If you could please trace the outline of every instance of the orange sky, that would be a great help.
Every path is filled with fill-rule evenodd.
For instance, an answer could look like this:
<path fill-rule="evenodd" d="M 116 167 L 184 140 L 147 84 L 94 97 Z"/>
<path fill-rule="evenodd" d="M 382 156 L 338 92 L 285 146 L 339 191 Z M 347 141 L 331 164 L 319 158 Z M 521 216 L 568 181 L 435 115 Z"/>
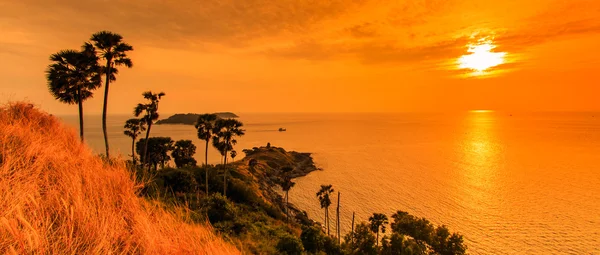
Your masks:
<path fill-rule="evenodd" d="M 77 107 L 57 103 L 48 92 L 44 74 L 49 55 L 62 49 L 77 48 L 95 32 L 103 29 L 119 33 L 136 49 L 131 55 L 135 68 L 121 71 L 117 81 L 111 86 L 109 113 L 130 113 L 144 90 L 167 92 L 160 109 L 163 113 L 229 111 L 242 112 L 361 112 L 447 111 L 475 109 L 520 110 L 600 110 L 600 0 L 503 0 L 432 0 L 382 1 L 248 0 L 182 0 L 176 1 L 152 0 L 56 0 L 0 0 L 0 102 L 26 99 L 55 114 L 76 114 Z M 482 37 L 493 38 L 498 52 L 506 52 L 506 63 L 494 68 L 493 75 L 471 77 L 468 70 L 457 70 L 456 60 L 467 52 L 467 45 Z M 100 113 L 102 106 L 102 92 L 98 90 L 94 99 L 85 102 L 86 114 Z"/>

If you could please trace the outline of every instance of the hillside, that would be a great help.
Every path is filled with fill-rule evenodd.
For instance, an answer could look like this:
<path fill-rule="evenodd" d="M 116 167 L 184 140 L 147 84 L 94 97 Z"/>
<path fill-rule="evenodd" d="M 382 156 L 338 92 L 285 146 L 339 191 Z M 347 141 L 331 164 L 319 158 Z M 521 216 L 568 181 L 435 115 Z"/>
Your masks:
<path fill-rule="evenodd" d="M 73 130 L 65 127 L 58 119 L 40 111 L 28 104 L 18 103 L 0 108 L 0 254 L 228 254 L 240 254 L 237 249 L 214 234 L 210 226 L 191 223 L 190 215 L 185 209 L 177 207 L 166 208 L 164 204 L 156 200 L 137 197 L 141 185 L 133 181 L 131 175 L 121 162 L 106 164 L 86 146 L 81 144 Z"/>
<path fill-rule="evenodd" d="M 176 114 L 169 117 L 168 118 L 157 121 L 156 124 L 175 124 L 194 125 L 200 115 L 201 114 L 188 113 L 186 114 Z M 220 118 L 237 118 L 239 117 L 235 114 L 230 112 L 222 112 L 218 113 L 213 113 L 215 114 Z"/>
<path fill-rule="evenodd" d="M 317 169 L 314 164 L 309 153 L 301 153 L 290 151 L 275 147 L 256 147 L 245 151 L 246 155 L 243 159 L 230 163 L 226 166 L 221 165 L 204 167 L 167 168 L 160 171 L 145 194 L 150 197 L 159 197 L 167 203 L 186 204 L 196 215 L 199 219 L 204 220 L 206 216 L 217 231 L 226 238 L 234 241 L 244 253 L 253 254 L 282 254 L 276 247 L 282 239 L 300 235 L 303 228 L 317 224 L 308 218 L 305 213 L 291 205 L 289 209 L 289 221 L 286 216 L 284 199 L 281 194 L 282 168 L 287 167 L 293 168 L 289 176 L 298 177 L 303 176 Z M 205 173 L 209 170 L 209 197 L 205 193 Z M 223 175 L 226 171 L 227 175 L 226 197 L 222 195 L 224 190 Z M 165 190 L 172 191 L 165 194 Z"/>

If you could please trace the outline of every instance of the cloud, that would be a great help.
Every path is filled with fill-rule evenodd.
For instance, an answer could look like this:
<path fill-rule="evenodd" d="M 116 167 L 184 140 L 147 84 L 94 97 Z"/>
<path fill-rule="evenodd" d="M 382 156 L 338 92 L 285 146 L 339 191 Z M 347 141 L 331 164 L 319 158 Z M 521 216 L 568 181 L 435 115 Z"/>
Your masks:
<path fill-rule="evenodd" d="M 58 38 L 78 43 L 87 39 L 93 32 L 106 29 L 121 33 L 129 40 L 156 47 L 200 51 L 218 48 L 236 50 L 247 53 L 257 53 L 278 58 L 322 61 L 353 58 L 366 64 L 422 62 L 460 56 L 469 36 L 478 29 L 488 27 L 492 30 L 499 28 L 496 38 L 501 50 L 518 51 L 556 38 L 600 32 L 600 22 L 593 14 L 598 12 L 599 3 L 592 0 L 581 0 L 580 4 L 551 1 L 546 10 L 534 5 L 524 5 L 519 14 L 493 15 L 496 10 L 505 10 L 513 8 L 514 4 L 494 1 L 418 0 L 397 1 L 389 0 L 330 0 L 326 1 L 304 0 L 201 0 L 181 0 L 176 2 L 160 0 L 60 0 L 56 1 L 36 0 L 24 0 L 18 1 L 0 0 L 0 28 L 9 26 L 36 35 L 37 43 L 44 38 Z M 9 51 L 18 53 L 20 48 L 12 44 Z"/>

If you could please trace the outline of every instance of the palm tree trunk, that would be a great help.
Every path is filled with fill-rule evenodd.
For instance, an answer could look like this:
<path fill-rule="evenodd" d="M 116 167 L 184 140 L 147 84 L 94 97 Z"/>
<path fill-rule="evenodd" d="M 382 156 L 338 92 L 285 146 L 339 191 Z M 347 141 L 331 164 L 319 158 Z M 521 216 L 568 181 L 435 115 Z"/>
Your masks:
<path fill-rule="evenodd" d="M 144 151 L 142 163 L 146 163 L 148 162 L 147 155 L 149 140 L 149 136 L 151 128 L 152 123 L 150 122 L 149 121 L 145 140 Z"/>
<path fill-rule="evenodd" d="M 136 166 L 136 162 L 135 149 L 134 150 L 135 146 L 135 138 L 132 138 L 132 143 L 131 147 L 132 153 L 132 160 L 134 168 Z"/>
<path fill-rule="evenodd" d="M 324 227 L 326 230 L 327 226 L 327 209 L 325 206 L 324 210 L 325 214 L 324 215 Z"/>
<path fill-rule="evenodd" d="M 352 222 L 351 237 L 351 242 L 353 245 L 354 241 L 354 226 L 355 212 L 353 212 L 352 218 Z"/>
<path fill-rule="evenodd" d="M 102 125 L 105 144 L 106 154 L 106 158 L 110 160 L 109 150 L 109 146 L 107 132 L 106 120 L 107 110 L 108 95 L 109 89 L 110 79 L 111 65 L 110 67 L 111 60 L 109 59 L 107 60 L 106 71 L 105 89 L 104 96 L 103 108 L 102 119 Z"/>
<path fill-rule="evenodd" d="M 329 237 L 330 233 L 330 225 L 329 220 L 328 207 L 326 207 L 327 215 L 327 234 Z"/>
<path fill-rule="evenodd" d="M 206 193 L 207 197 L 209 193 L 208 182 L 208 162 L 207 164 L 208 156 L 208 146 L 209 140 L 206 140 L 205 155 L 205 175 Z"/>
<path fill-rule="evenodd" d="M 84 128 L 83 111 L 83 103 L 81 97 L 81 88 L 82 87 L 78 86 L 78 97 L 79 115 L 80 137 L 82 144 L 84 141 Z"/>
<path fill-rule="evenodd" d="M 340 204 L 340 192 L 338 192 L 338 198 L 337 202 L 336 217 L 337 220 L 336 229 L 338 241 L 338 245 L 341 244 L 340 231 L 340 220 L 339 216 Z"/>
<path fill-rule="evenodd" d="M 379 239 L 378 235 L 379 237 L 379 228 L 377 229 L 376 238 L 376 247 L 380 246 L 378 245 Z"/>
<path fill-rule="evenodd" d="M 285 207 L 286 211 L 286 219 L 289 223 L 289 210 L 288 212 L 289 208 L 288 210 L 289 206 L 289 190 L 287 190 L 286 193 L 286 209 Z"/>

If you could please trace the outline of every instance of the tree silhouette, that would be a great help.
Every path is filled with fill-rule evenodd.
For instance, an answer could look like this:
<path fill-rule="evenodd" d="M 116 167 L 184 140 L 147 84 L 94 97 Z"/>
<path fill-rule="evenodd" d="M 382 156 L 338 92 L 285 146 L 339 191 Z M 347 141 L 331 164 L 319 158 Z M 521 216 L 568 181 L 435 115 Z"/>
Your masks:
<path fill-rule="evenodd" d="M 372 232 L 376 234 L 376 246 L 380 246 L 378 245 L 379 239 L 379 232 L 385 233 L 386 229 L 386 225 L 389 224 L 388 219 L 388 217 L 384 214 L 378 213 L 374 213 L 373 215 L 369 217 L 370 229 Z"/>
<path fill-rule="evenodd" d="M 162 97 L 166 94 L 162 92 L 156 94 L 151 92 L 152 91 L 147 91 L 142 94 L 145 99 L 149 100 L 149 102 L 145 104 L 138 104 L 134 109 L 134 114 L 137 118 L 144 112 L 144 116 L 140 119 L 147 125 L 145 140 L 145 144 L 143 154 L 140 154 L 141 160 L 144 163 L 146 163 L 148 146 L 149 136 L 151 129 L 152 124 L 159 118 L 158 109 L 159 102 Z"/>
<path fill-rule="evenodd" d="M 226 166 L 227 164 L 227 151 L 233 150 L 233 146 L 237 143 L 236 137 L 243 136 L 246 130 L 242 129 L 243 123 L 237 120 L 233 119 L 216 119 L 213 129 L 213 145 L 216 149 L 220 151 L 224 158 L 223 164 L 225 168 L 224 171 L 224 195 L 226 195 L 227 185 L 227 180 L 228 170 Z"/>
<path fill-rule="evenodd" d="M 102 60 L 106 61 L 106 65 L 102 67 L 102 72 L 105 76 L 105 86 L 103 107 L 102 120 L 102 124 L 106 153 L 106 157 L 110 159 L 108 137 L 107 135 L 106 120 L 108 97 L 109 88 L 110 82 L 116 81 L 116 74 L 118 74 L 117 66 L 124 66 L 130 68 L 134 65 L 131 60 L 127 55 L 127 52 L 133 50 L 132 46 L 123 42 L 123 38 L 121 35 L 107 31 L 101 31 L 92 35 L 91 40 L 99 56 Z"/>
<path fill-rule="evenodd" d="M 191 140 L 180 140 L 175 143 L 174 149 L 171 155 L 175 162 L 177 168 L 188 166 L 195 166 L 197 162 L 196 161 L 193 156 L 196 151 L 196 147 Z"/>
<path fill-rule="evenodd" d="M 140 119 L 132 118 L 134 119 L 131 119 L 127 120 L 124 126 L 124 134 L 129 137 L 132 138 L 132 143 L 131 147 L 132 151 L 131 157 L 132 155 L 132 161 L 134 166 L 136 165 L 135 144 L 135 142 L 137 138 L 140 134 L 146 130 L 145 123 L 145 122 Z"/>
<path fill-rule="evenodd" d="M 369 224 L 362 222 L 356 226 L 356 228 L 354 232 L 349 233 L 345 236 L 346 250 L 345 254 L 352 254 L 373 255 L 377 255 L 377 250 L 375 246 L 376 242 L 376 238 L 370 230 Z"/>
<path fill-rule="evenodd" d="M 206 193 L 208 196 L 208 161 L 208 147 L 209 143 L 213 136 L 214 123 L 217 119 L 217 115 L 213 114 L 203 114 L 198 117 L 197 123 L 196 121 L 195 127 L 197 131 L 198 138 L 206 142 L 205 151 L 205 177 Z"/>
<path fill-rule="evenodd" d="M 286 214 L 286 219 L 290 220 L 289 219 L 289 191 L 295 184 L 295 182 L 292 182 L 292 178 L 291 173 L 294 169 L 290 167 L 285 167 L 281 169 L 282 173 L 282 181 L 280 185 L 281 185 L 282 189 L 285 193 L 285 200 L 286 206 L 285 210 Z"/>
<path fill-rule="evenodd" d="M 237 151 L 236 150 L 232 150 L 230 153 L 231 159 L 232 157 L 232 163 L 237 155 Z"/>
<path fill-rule="evenodd" d="M 331 185 L 321 185 L 321 189 L 316 193 L 316 195 L 319 199 L 321 208 L 324 208 L 325 212 L 325 224 L 327 228 L 327 233 L 329 236 L 330 229 L 328 209 L 331 204 L 330 194 L 334 192 L 334 190 Z"/>
<path fill-rule="evenodd" d="M 93 47 L 89 44 L 84 44 L 82 51 L 68 50 L 61 51 L 50 56 L 50 59 L 53 63 L 49 65 L 46 71 L 49 91 L 58 101 L 69 104 L 78 104 L 79 110 L 79 120 L 80 138 L 83 143 L 84 139 L 83 101 L 93 96 L 92 91 L 101 86 L 101 81 L 100 68 L 97 64 L 97 58 Z"/>
<path fill-rule="evenodd" d="M 169 137 L 152 137 L 147 140 L 143 138 L 139 140 L 136 144 L 136 149 L 138 154 L 142 154 L 145 149 L 147 153 L 147 159 L 143 162 L 148 165 L 148 168 L 154 167 L 154 171 L 158 170 L 158 165 L 161 165 L 161 168 L 164 168 L 165 164 L 169 162 L 171 158 L 168 153 L 174 149 L 173 145 L 174 141 Z"/>
<path fill-rule="evenodd" d="M 233 145 L 237 144 L 235 137 L 239 137 L 245 135 L 245 130 L 241 128 L 243 127 L 243 123 L 237 120 L 233 119 L 216 119 L 213 129 L 213 135 L 214 133 L 213 141 L 216 140 L 218 141 L 212 144 L 219 150 L 223 150 L 224 160 L 224 164 L 227 165 L 227 152 L 233 149 Z"/>

